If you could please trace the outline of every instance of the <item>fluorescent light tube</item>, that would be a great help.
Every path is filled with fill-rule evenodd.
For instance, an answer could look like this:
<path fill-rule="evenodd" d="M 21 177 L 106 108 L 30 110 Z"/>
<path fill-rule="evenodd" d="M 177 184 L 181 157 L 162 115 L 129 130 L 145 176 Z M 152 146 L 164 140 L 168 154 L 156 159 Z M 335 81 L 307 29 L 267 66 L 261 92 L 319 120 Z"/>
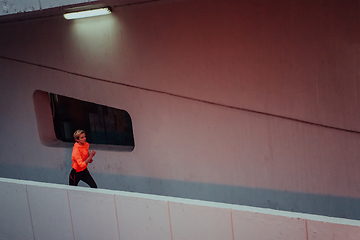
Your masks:
<path fill-rule="evenodd" d="M 110 14 L 111 12 L 109 8 L 100 8 L 102 9 L 97 9 L 85 11 L 70 13 L 64 14 L 64 18 L 70 20 L 70 19 L 74 19 L 90 17 L 98 16 L 103 15 Z"/>

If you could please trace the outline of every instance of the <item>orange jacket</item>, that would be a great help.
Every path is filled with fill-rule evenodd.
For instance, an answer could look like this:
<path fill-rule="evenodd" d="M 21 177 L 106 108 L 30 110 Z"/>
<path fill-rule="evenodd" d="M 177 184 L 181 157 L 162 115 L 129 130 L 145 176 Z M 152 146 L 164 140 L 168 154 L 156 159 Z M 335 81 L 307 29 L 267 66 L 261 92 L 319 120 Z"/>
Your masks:
<path fill-rule="evenodd" d="M 72 159 L 73 163 L 72 164 L 72 168 L 76 170 L 76 172 L 79 172 L 84 170 L 87 168 L 87 164 L 85 162 L 89 155 L 89 143 L 85 143 L 85 144 L 81 146 L 76 142 L 73 147 L 72 155 Z"/>

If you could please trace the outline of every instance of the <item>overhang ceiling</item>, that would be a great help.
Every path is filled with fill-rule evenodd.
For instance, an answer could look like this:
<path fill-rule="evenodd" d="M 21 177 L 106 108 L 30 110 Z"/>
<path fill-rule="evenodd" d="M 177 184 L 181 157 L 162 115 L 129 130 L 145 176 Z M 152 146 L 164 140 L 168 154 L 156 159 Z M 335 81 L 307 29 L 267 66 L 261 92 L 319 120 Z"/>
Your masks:
<path fill-rule="evenodd" d="M 106 6 L 114 7 L 156 1 L 160 0 L 0 0 L 0 22 L 8 22 L 27 19 L 50 16 L 59 15 L 64 13 L 73 11 L 78 10 L 83 10 Z"/>

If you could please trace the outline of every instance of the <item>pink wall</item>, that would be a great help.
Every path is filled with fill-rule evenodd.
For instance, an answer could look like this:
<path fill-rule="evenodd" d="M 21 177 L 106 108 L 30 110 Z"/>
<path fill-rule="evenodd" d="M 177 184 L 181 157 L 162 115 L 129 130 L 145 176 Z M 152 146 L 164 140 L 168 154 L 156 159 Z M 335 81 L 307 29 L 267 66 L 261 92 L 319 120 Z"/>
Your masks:
<path fill-rule="evenodd" d="M 132 153 L 99 151 L 90 171 L 96 175 L 100 186 L 121 189 L 127 186 L 124 182 L 115 187 L 109 176 L 124 176 L 174 181 L 239 187 L 354 199 L 360 199 L 358 170 L 360 166 L 358 88 L 359 70 L 358 65 L 360 37 L 358 33 L 358 3 L 351 1 L 238 1 L 165 1 L 115 8 L 112 16 L 68 22 L 60 16 L 42 19 L 0 24 L 0 69 L 1 153 L 0 164 L 4 170 L 0 171 L 1 176 L 65 183 L 70 166 L 70 148 L 49 148 L 40 143 L 32 98 L 34 91 L 42 90 L 122 109 L 128 111 L 133 120 L 135 147 Z M 166 195 L 169 190 L 164 184 L 159 192 Z M 143 191 L 152 192 L 151 187 L 145 186 Z"/>

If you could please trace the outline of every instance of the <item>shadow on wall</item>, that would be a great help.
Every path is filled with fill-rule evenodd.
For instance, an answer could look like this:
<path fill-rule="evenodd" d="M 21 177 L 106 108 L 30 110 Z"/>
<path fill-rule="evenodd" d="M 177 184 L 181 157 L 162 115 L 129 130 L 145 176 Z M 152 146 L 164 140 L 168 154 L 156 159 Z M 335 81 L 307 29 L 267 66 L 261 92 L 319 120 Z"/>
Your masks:
<path fill-rule="evenodd" d="M 191 182 L 131 176 L 112 174 L 107 174 L 92 172 L 94 178 L 100 188 L 107 189 L 142 193 L 185 198 L 217 202 L 267 208 L 286 211 L 312 214 L 358 220 L 360 220 L 360 199 L 314 194 L 302 193 L 274 190 L 225 185 Z M 28 180 L 51 183 L 68 184 L 68 176 L 71 166 L 67 169 L 60 170 L 29 167 L 25 167 L 10 165 L 0 165 L 0 176 L 7 178 Z M 43 179 L 50 175 L 52 179 Z M 88 186 L 80 183 L 83 188 Z M 46 170 L 48 174 L 41 174 Z M 53 180 L 58 178 L 58 182 Z"/>

